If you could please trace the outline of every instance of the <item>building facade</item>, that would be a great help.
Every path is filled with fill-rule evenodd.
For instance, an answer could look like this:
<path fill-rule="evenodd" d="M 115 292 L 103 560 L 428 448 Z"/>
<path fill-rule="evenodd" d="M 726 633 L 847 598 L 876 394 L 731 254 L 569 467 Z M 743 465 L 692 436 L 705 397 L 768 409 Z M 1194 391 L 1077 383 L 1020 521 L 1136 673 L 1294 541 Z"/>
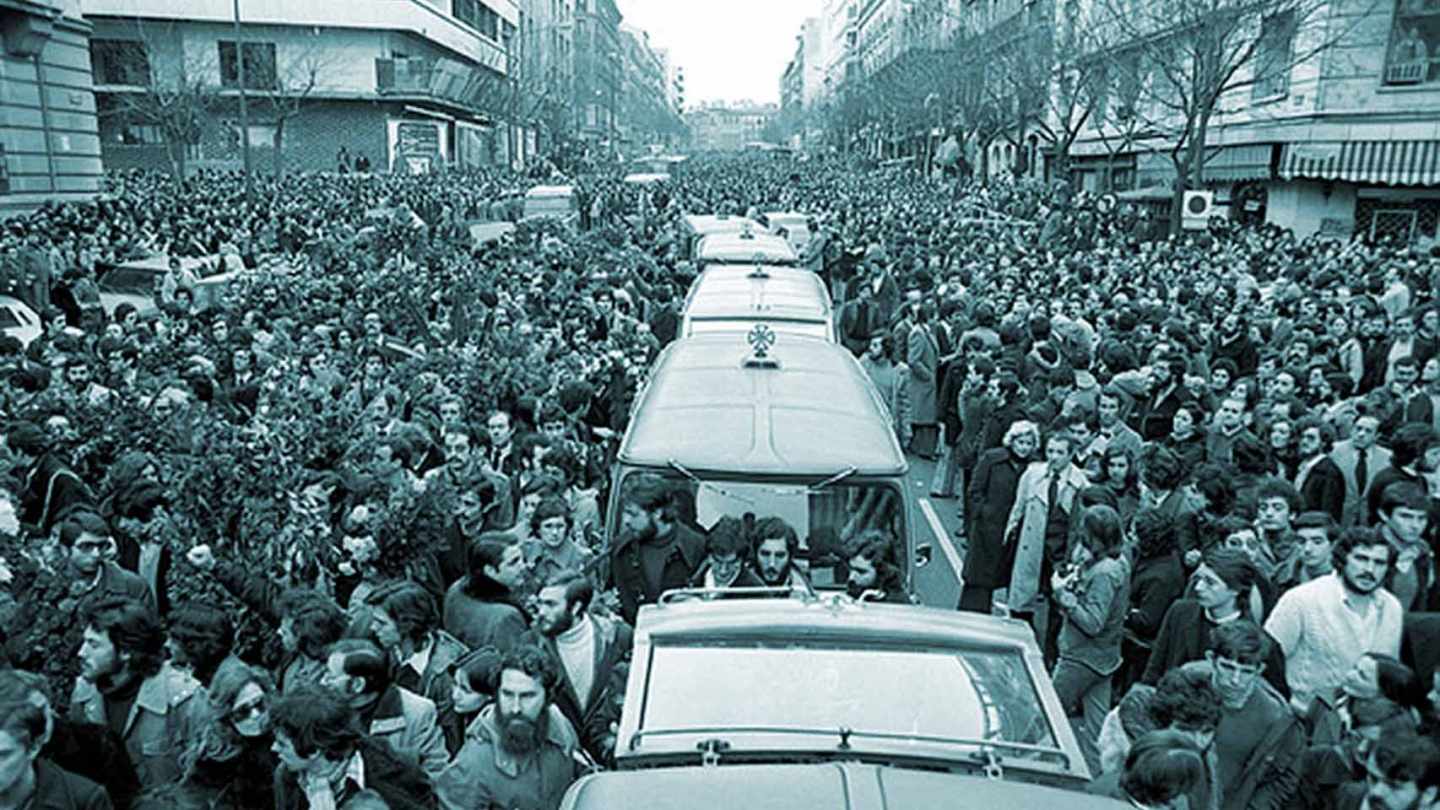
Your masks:
<path fill-rule="evenodd" d="M 576 60 L 574 46 L 575 22 L 575 0 L 521 0 L 519 48 L 512 56 L 512 73 L 524 110 L 521 121 L 534 152 L 550 150 L 572 134 L 576 119 L 574 111 Z"/>
<path fill-rule="evenodd" d="M 622 22 L 620 29 L 622 48 L 622 104 L 617 127 L 622 147 L 630 155 L 643 154 L 671 143 L 682 130 L 678 115 L 671 106 L 667 86 L 667 67 L 665 57 L 651 46 L 648 33 Z"/>
<path fill-rule="evenodd" d="M 1440 218 L 1440 57 L 1440 4 L 1430 0 L 1333 0 L 1310 9 L 1305 22 L 1268 17 L 1254 35 L 1255 56 L 1240 68 L 1239 81 L 1221 98 L 1205 139 L 1199 184 L 1216 192 L 1219 213 L 1244 221 L 1273 223 L 1303 236 L 1321 232 L 1347 238 L 1353 234 L 1434 243 Z M 1113 87 L 1107 105 L 1071 149 L 1071 162 L 1084 188 L 1153 191 L 1161 200 L 1179 176 L 1168 153 L 1174 142 L 1156 101 L 1139 88 Z M 1127 138 L 1115 108 L 1135 112 L 1129 118 L 1159 122 Z"/>
<path fill-rule="evenodd" d="M 103 175 L 88 52 L 89 24 L 81 18 L 78 0 L 0 0 L 0 111 L 0 209 L 26 209 L 54 199 L 86 199 L 98 192 Z"/>
<path fill-rule="evenodd" d="M 575 21 L 574 50 L 576 63 L 574 109 L 577 116 L 577 132 L 582 139 L 611 146 L 617 131 L 617 113 L 621 103 L 623 59 L 619 31 L 622 16 L 613 0 L 575 0 Z"/>
<path fill-rule="evenodd" d="M 421 172 L 447 166 L 510 165 L 524 158 L 523 134 L 515 125 L 518 95 L 510 80 L 510 51 L 515 47 L 520 13 L 513 0 L 393 0 L 383 3 L 338 4 L 324 0 L 239 0 L 238 9 L 232 0 L 81 0 L 85 17 L 93 26 L 90 53 L 95 78 L 101 147 L 107 167 L 238 167 L 247 138 L 256 170 L 292 171 L 334 169 L 342 148 L 351 160 L 363 156 L 371 170 Z M 240 109 L 242 89 L 250 126 L 242 131 Z"/>
<path fill-rule="evenodd" d="M 686 112 L 685 121 L 690 133 L 692 148 L 696 151 L 738 152 L 750 144 L 764 141 L 763 134 L 780 110 L 777 105 L 742 102 L 737 104 L 719 104 L 703 105 Z"/>

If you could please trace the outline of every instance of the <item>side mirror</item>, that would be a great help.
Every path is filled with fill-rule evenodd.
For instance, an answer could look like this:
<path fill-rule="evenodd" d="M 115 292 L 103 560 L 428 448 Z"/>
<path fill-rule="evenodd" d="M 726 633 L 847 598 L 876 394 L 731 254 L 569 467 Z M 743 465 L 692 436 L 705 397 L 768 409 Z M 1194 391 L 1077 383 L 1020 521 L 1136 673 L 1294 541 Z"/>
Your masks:
<path fill-rule="evenodd" d="M 926 566 L 932 561 L 933 555 L 933 546 L 929 543 L 923 543 L 916 547 L 914 558 L 914 567 L 918 569 Z"/>

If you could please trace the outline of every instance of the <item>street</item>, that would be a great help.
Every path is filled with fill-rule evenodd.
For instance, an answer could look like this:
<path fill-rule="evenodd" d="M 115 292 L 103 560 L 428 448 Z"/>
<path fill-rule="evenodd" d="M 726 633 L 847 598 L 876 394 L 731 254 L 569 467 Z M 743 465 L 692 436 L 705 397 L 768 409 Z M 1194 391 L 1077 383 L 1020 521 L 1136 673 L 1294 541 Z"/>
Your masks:
<path fill-rule="evenodd" d="M 932 543 L 932 555 L 930 564 L 919 570 L 917 591 L 923 604 L 934 607 L 953 608 L 958 604 L 963 559 L 956 545 L 955 531 L 960 525 L 958 517 L 958 498 L 938 499 L 930 497 L 930 486 L 936 463 L 909 454 L 910 469 L 908 480 L 918 504 L 918 541 Z"/>

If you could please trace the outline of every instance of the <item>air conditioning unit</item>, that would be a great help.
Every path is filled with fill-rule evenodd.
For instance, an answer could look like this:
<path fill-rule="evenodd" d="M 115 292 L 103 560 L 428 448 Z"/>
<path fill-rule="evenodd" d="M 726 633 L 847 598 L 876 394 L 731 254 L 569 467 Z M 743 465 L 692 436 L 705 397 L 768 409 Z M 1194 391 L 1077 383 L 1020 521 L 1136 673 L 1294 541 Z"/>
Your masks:
<path fill-rule="evenodd" d="M 1214 192 L 1206 190 L 1188 190 L 1183 193 L 1182 204 L 1182 228 L 1188 230 L 1203 230 L 1208 229 L 1210 217 L 1215 213 Z"/>

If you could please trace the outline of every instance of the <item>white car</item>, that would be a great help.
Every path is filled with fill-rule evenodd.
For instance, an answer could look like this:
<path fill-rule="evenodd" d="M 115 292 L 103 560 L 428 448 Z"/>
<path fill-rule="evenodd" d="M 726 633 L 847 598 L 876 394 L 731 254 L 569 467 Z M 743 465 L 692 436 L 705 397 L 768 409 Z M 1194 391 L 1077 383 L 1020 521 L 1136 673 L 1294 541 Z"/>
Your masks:
<path fill-rule="evenodd" d="M 18 339 L 23 347 L 27 347 L 43 333 L 40 319 L 36 312 L 23 302 L 11 296 L 0 296 L 0 332 Z"/>

